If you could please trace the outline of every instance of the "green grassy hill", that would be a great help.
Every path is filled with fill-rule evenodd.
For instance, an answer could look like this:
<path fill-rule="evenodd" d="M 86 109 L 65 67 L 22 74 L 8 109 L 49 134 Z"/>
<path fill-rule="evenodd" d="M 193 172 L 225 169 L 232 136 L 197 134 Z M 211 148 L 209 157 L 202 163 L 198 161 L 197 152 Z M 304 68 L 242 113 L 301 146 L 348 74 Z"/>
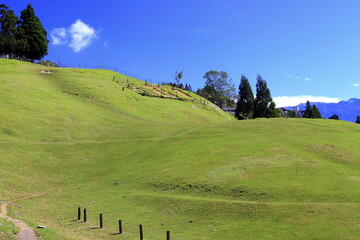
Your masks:
<path fill-rule="evenodd" d="M 0 59 L 0 201 L 12 201 L 10 212 L 32 226 L 44 225 L 48 228 L 36 230 L 45 239 L 138 239 L 138 225 L 143 223 L 145 239 L 165 239 L 165 231 L 170 230 L 173 239 L 360 239 L 360 125 L 341 121 L 298 119 L 262 119 L 247 121 L 235 121 L 228 115 L 194 94 L 172 89 L 166 86 L 151 85 L 110 71 L 56 68 L 47 68 L 27 63 Z M 78 206 L 88 209 L 88 223 L 75 221 Z M 92 229 L 88 226 L 98 227 L 98 213 L 104 214 L 104 229 Z M 120 218 L 124 223 L 122 235 L 110 235 L 117 232 L 117 222 Z"/>

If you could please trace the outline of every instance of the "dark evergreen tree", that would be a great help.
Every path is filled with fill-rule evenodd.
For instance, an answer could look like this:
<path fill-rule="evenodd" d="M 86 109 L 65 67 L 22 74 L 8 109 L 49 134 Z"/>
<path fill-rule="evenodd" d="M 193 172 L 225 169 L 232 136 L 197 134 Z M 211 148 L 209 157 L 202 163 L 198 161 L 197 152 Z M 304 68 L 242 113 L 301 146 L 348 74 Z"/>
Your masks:
<path fill-rule="evenodd" d="M 357 116 L 356 123 L 359 124 L 360 124 L 360 116 Z"/>
<path fill-rule="evenodd" d="M 15 35 L 18 18 L 11 9 L 10 11 L 8 7 L 4 4 L 0 4 L 0 55 L 8 55 L 10 56 L 16 52 L 16 47 L 17 45 Z"/>
<path fill-rule="evenodd" d="M 39 60 L 47 54 L 48 46 L 47 32 L 43 27 L 41 23 L 39 18 L 35 14 L 35 12 L 31 5 L 32 4 L 28 4 L 27 8 L 22 11 L 21 14 L 18 28 L 17 29 L 16 37 L 18 41 L 18 56 L 27 58 L 35 60 L 35 59 Z"/>
<path fill-rule="evenodd" d="M 315 104 L 311 107 L 313 108 L 314 118 L 322 118 L 322 116 L 316 105 Z"/>
<path fill-rule="evenodd" d="M 275 104 L 272 100 L 270 91 L 265 80 L 259 75 L 257 77 L 256 91 L 257 91 L 255 100 L 254 101 L 254 118 L 261 118 L 265 117 L 268 118 L 277 116 L 278 114 L 275 108 Z"/>
<path fill-rule="evenodd" d="M 333 114 L 332 116 L 327 119 L 330 119 L 339 120 L 339 116 L 337 114 Z"/>
<path fill-rule="evenodd" d="M 191 92 L 193 92 L 193 90 L 190 84 L 188 86 L 188 90 Z"/>
<path fill-rule="evenodd" d="M 322 118 L 322 116 L 319 110 L 318 109 L 314 103 L 311 107 L 311 105 L 309 101 L 307 101 L 306 106 L 305 113 L 304 111 L 303 118 Z"/>
<path fill-rule="evenodd" d="M 241 81 L 239 87 L 239 93 L 236 110 L 235 111 L 235 117 L 240 120 L 248 119 L 252 119 L 253 118 L 254 106 L 254 96 L 249 82 L 247 78 L 243 75 L 241 77 Z"/>
<path fill-rule="evenodd" d="M 314 118 L 313 108 L 312 107 L 309 101 L 307 101 L 306 104 L 306 108 L 303 115 L 303 118 Z"/>
<path fill-rule="evenodd" d="M 205 73 L 204 78 L 207 79 L 204 88 L 197 90 L 197 94 L 207 99 L 215 104 L 221 108 L 234 105 L 235 89 L 231 79 L 229 79 L 228 74 L 224 71 L 216 71 L 212 70 Z"/>

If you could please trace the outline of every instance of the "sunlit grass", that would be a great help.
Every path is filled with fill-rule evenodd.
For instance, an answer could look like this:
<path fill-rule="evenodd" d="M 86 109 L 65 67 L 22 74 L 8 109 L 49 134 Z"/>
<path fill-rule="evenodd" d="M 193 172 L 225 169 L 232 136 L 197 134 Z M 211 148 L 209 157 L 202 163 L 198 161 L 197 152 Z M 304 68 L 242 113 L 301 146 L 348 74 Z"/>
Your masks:
<path fill-rule="evenodd" d="M 296 119 L 260 119 L 248 121 L 235 121 L 209 104 L 205 105 L 193 100 L 183 101 L 158 97 L 141 96 L 137 91 L 146 85 L 137 79 L 129 79 L 134 88 L 127 88 L 127 78 L 118 74 L 113 82 L 114 72 L 101 70 L 67 69 L 53 68 L 54 74 L 40 74 L 42 67 L 14 61 L 0 60 L 0 165 L 0 200 L 12 201 L 23 208 L 12 208 L 16 216 L 27 221 L 34 227 L 38 224 L 48 226 L 45 230 L 36 230 L 46 239 L 138 239 L 138 225 L 143 223 L 145 239 L 165 239 L 165 231 L 170 230 L 174 239 L 358 239 L 360 210 L 360 172 L 359 125 L 341 121 Z M 75 222 L 78 205 L 88 210 L 88 223 Z M 90 229 L 89 226 L 98 227 L 98 213 L 104 213 L 104 229 Z M 117 223 L 119 219 L 123 220 L 124 235 L 110 235 L 117 232 Z"/>

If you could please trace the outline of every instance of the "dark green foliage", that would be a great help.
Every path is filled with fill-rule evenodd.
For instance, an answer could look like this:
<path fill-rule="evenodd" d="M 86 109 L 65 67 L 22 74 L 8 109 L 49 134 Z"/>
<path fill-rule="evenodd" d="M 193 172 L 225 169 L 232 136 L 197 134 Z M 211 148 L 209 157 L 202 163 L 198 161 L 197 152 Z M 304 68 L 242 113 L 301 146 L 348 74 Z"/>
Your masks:
<path fill-rule="evenodd" d="M 273 118 L 280 117 L 281 115 L 281 111 L 280 109 L 276 109 L 276 106 L 275 102 L 271 101 L 270 104 L 270 105 L 267 110 L 266 115 L 267 118 Z"/>
<path fill-rule="evenodd" d="M 227 106 L 231 106 L 235 104 L 234 100 L 235 94 L 235 88 L 230 78 L 229 80 L 228 74 L 224 71 L 217 72 L 213 70 L 206 72 L 204 76 L 203 76 L 206 80 L 204 88 L 197 90 L 197 94 L 207 99 L 215 104 L 221 108 Z"/>
<path fill-rule="evenodd" d="M 0 4 L 0 54 L 3 55 L 7 55 L 11 56 L 12 54 L 16 52 L 16 40 L 15 36 L 17 21 L 18 23 L 18 18 L 14 13 L 13 11 L 8 9 L 8 8 L 9 7 L 4 4 Z"/>
<path fill-rule="evenodd" d="M 36 63 L 38 64 L 50 67 L 59 67 L 59 65 L 49 60 L 41 60 Z"/>
<path fill-rule="evenodd" d="M 185 86 L 181 83 L 177 84 L 178 83 L 166 82 L 162 82 L 161 85 L 165 85 L 172 86 L 173 88 L 172 88 L 174 91 L 174 88 L 175 87 L 186 90 L 191 91 L 192 91 L 192 88 L 190 84 L 188 85 L 187 83 Z"/>
<path fill-rule="evenodd" d="M 303 118 L 314 118 L 313 115 L 314 117 L 313 109 L 309 101 L 306 102 L 306 107 L 305 111 L 303 115 Z"/>
<path fill-rule="evenodd" d="M 271 94 L 269 89 L 268 89 L 266 81 L 259 75 L 257 77 L 256 92 L 257 90 L 256 97 L 254 103 L 254 118 L 264 118 L 278 117 L 279 115 L 275 108 L 275 104 L 272 100 Z"/>
<path fill-rule="evenodd" d="M 322 118 L 321 114 L 316 106 L 317 105 L 312 105 L 312 107 L 309 101 L 307 101 L 306 105 L 306 109 L 304 113 L 303 118 Z"/>
<path fill-rule="evenodd" d="M 18 47 L 17 56 L 24 57 L 30 59 L 40 59 L 47 54 L 48 46 L 47 32 L 43 27 L 41 23 L 39 18 L 35 14 L 35 12 L 31 5 L 32 4 L 28 4 L 27 8 L 22 11 L 21 14 L 18 29 L 17 27 L 16 37 L 18 41 Z"/>
<path fill-rule="evenodd" d="M 316 105 L 313 105 L 314 118 L 322 118 L 322 116 Z"/>
<path fill-rule="evenodd" d="M 291 110 L 287 112 L 287 116 L 291 118 L 298 118 L 298 115 L 296 111 L 292 110 Z"/>
<path fill-rule="evenodd" d="M 330 117 L 328 118 L 331 119 L 339 120 L 339 116 L 336 114 L 335 114 Z"/>
<path fill-rule="evenodd" d="M 188 91 L 192 92 L 192 88 L 190 84 L 186 84 L 184 89 Z"/>
<path fill-rule="evenodd" d="M 254 104 L 254 96 L 249 82 L 247 78 L 243 75 L 241 77 L 241 81 L 239 87 L 239 93 L 236 110 L 235 111 L 235 117 L 240 120 L 247 119 L 251 119 L 253 118 Z"/>
<path fill-rule="evenodd" d="M 360 116 L 357 116 L 357 118 L 356 123 L 359 124 L 360 124 Z"/>

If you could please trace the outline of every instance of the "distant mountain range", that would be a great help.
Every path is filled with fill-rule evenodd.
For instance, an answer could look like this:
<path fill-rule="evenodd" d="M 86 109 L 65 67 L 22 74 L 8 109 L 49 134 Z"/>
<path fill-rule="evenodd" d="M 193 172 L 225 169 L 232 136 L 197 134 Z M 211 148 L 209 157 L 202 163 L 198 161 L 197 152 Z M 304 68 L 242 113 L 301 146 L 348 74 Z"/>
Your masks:
<path fill-rule="evenodd" d="M 341 120 L 343 120 L 351 122 L 355 122 L 358 115 L 359 117 L 360 115 L 360 99 L 354 98 L 352 98 L 347 101 L 341 101 L 337 103 L 331 103 L 315 102 L 311 102 L 311 104 L 315 104 L 319 110 L 322 115 L 323 118 L 328 118 L 334 114 L 337 114 Z M 303 103 L 298 105 L 298 106 L 301 110 L 305 110 L 306 103 Z"/>

